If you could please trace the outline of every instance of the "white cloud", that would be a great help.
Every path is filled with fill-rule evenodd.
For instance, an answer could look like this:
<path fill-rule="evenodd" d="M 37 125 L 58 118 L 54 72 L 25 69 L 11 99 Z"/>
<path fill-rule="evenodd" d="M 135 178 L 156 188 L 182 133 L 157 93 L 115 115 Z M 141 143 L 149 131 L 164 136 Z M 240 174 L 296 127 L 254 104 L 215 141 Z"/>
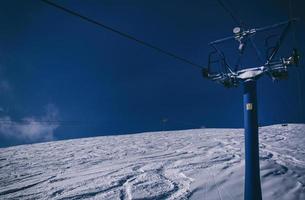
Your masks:
<path fill-rule="evenodd" d="M 49 141 L 54 140 L 54 130 L 58 128 L 60 124 L 52 123 L 48 123 L 48 121 L 57 121 L 59 113 L 55 105 L 51 104 L 46 105 L 46 112 L 44 116 L 38 118 L 36 117 L 27 117 L 23 118 L 21 122 L 13 121 L 9 116 L 1 117 L 0 120 L 1 121 L 0 126 L 0 134 L 1 136 L 11 140 L 16 140 L 20 142 L 34 142 Z"/>

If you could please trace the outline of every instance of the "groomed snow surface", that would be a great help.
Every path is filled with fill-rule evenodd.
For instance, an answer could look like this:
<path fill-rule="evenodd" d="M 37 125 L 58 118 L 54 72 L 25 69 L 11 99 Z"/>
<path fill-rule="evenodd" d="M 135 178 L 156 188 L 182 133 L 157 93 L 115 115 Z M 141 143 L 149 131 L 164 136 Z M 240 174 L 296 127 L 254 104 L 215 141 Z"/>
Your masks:
<path fill-rule="evenodd" d="M 214 200 L 236 200 L 243 199 L 244 171 L 244 138 L 242 129 L 196 129 L 183 131 L 157 132 L 117 136 L 107 136 L 18 146 L 0 149 L 0 199 L 138 199 L 191 199 Z M 260 128 L 260 162 L 263 200 L 305 200 L 305 125 L 290 124 L 286 126 L 277 125 Z"/>

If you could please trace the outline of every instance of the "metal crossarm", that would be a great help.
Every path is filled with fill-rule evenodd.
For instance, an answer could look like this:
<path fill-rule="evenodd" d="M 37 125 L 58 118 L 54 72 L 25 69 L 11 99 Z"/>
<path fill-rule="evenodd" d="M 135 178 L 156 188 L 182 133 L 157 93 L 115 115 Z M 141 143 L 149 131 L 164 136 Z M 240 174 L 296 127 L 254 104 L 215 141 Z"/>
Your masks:
<path fill-rule="evenodd" d="M 212 47 L 215 50 L 209 54 L 208 61 L 208 68 L 203 70 L 204 77 L 212 80 L 222 84 L 226 87 L 235 87 L 239 85 L 239 83 L 251 78 L 252 79 L 256 79 L 262 75 L 267 74 L 273 79 L 281 79 L 286 78 L 288 74 L 287 67 L 293 66 L 299 64 L 299 56 L 297 50 L 293 49 L 292 55 L 287 58 L 282 58 L 278 60 L 274 60 L 287 35 L 291 27 L 292 23 L 298 20 L 295 18 L 293 19 L 270 25 L 259 28 L 244 30 L 238 27 L 234 28 L 234 36 L 232 36 L 217 40 L 209 43 Z M 258 32 L 265 31 L 278 28 L 284 26 L 284 30 L 280 33 L 276 42 L 275 46 L 267 48 L 268 55 L 265 62 L 262 66 L 254 68 L 247 68 L 239 70 L 239 66 L 242 55 L 248 38 L 250 38 L 251 45 L 255 48 L 257 56 L 262 60 L 260 53 L 258 49 L 252 39 L 253 36 Z M 239 45 L 238 49 L 240 53 L 234 68 L 230 66 L 226 59 L 225 54 L 221 51 L 217 45 L 232 39 L 234 39 L 238 41 L 240 45 Z M 212 72 L 212 65 L 215 65 L 215 63 L 218 64 L 218 69 L 216 72 Z M 269 39 L 274 37 L 278 35 L 272 35 L 267 37 L 265 42 L 268 46 Z M 215 54 L 219 57 L 216 59 L 212 59 Z"/>

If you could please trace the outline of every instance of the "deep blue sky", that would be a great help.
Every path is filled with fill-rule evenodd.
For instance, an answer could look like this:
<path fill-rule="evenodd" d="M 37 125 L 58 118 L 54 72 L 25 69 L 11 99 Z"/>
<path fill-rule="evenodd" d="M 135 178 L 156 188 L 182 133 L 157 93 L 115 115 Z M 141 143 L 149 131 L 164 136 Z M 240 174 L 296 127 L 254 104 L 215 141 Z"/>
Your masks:
<path fill-rule="evenodd" d="M 26 118 L 71 121 L 82 121 L 81 126 L 60 125 L 52 130 L 53 139 L 61 139 L 162 130 L 162 118 L 168 118 L 165 129 L 169 130 L 205 127 L 243 127 L 242 96 L 242 87 L 234 89 L 227 89 L 220 85 L 202 78 L 200 70 L 140 45 L 134 42 L 49 6 L 38 1 L 9 0 L 0 2 L 0 117 L 15 121 L 19 121 Z M 235 23 L 216 1 L 117 1 L 111 0 L 97 1 L 65 0 L 56 2 L 115 28 L 205 66 L 209 50 L 208 42 L 230 35 Z M 258 81 L 259 124 L 264 125 L 287 122 L 305 122 L 304 89 L 305 77 L 303 69 L 291 69 L 289 80 L 273 83 L 267 76 Z M 243 1 L 223 0 L 252 28 L 271 24 L 288 19 L 288 1 L 268 0 Z M 293 15 L 300 18 L 297 29 L 298 46 L 301 52 L 305 52 L 304 46 L 305 24 L 305 3 L 301 0 L 294 0 Z M 40 141 L 38 139 L 28 139 L 17 136 L 24 131 L 17 129 L 9 135 L 4 133 L 0 134 L 0 146 Z M 51 114 L 45 110 L 51 105 Z M 286 42 L 291 43 L 291 37 Z M 304 68 L 304 59 L 301 64 Z M 16 126 L 22 126 L 16 122 Z"/>

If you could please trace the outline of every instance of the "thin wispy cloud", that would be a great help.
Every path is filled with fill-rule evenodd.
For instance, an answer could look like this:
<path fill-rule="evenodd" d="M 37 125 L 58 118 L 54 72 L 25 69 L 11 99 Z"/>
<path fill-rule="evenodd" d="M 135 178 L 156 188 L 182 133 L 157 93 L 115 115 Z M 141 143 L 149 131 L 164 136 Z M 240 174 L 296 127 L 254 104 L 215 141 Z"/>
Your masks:
<path fill-rule="evenodd" d="M 7 80 L 1 80 L 0 83 L 0 94 L 6 93 L 7 92 L 11 90 L 12 88 L 10 84 Z"/>
<path fill-rule="evenodd" d="M 45 115 L 41 117 L 35 117 L 31 116 L 29 117 L 25 117 L 19 121 L 15 121 L 9 116 L 5 116 L 0 118 L 1 123 L 0 124 L 0 136 L 5 138 L 11 140 L 17 141 L 22 143 L 29 142 L 35 142 L 50 141 L 54 140 L 54 132 L 59 126 L 59 124 L 47 123 L 49 121 L 53 121 L 58 120 L 59 114 L 58 108 L 53 104 L 48 104 L 45 108 Z"/>
<path fill-rule="evenodd" d="M 11 83 L 8 81 L 6 76 L 5 75 L 5 68 L 4 66 L 0 64 L 0 94 L 2 94 L 6 92 L 11 90 L 12 88 Z"/>

